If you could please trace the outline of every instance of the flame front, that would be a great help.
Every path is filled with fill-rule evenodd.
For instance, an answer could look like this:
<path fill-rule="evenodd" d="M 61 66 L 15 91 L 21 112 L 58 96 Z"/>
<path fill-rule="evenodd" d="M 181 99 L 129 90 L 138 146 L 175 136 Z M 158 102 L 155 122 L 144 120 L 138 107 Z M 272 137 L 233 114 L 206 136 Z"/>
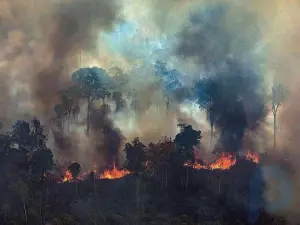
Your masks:
<path fill-rule="evenodd" d="M 249 150 L 246 156 L 247 161 L 248 160 L 252 160 L 254 163 L 258 163 L 259 161 L 259 156 L 257 154 L 253 153 L 252 154 Z"/>
<path fill-rule="evenodd" d="M 108 170 L 108 169 L 104 171 L 104 173 L 100 175 L 100 179 L 117 179 L 125 176 L 126 175 L 130 174 L 132 172 L 125 170 L 121 170 L 117 169 L 115 164 L 114 162 L 114 166 L 112 170 Z"/>
<path fill-rule="evenodd" d="M 230 153 L 222 153 L 222 155 L 214 162 L 208 165 L 203 165 L 197 162 L 196 162 L 193 164 L 189 162 L 185 163 L 184 166 L 192 167 L 195 169 L 218 170 L 228 170 L 233 166 L 236 164 L 236 158 L 234 154 Z M 250 161 L 250 160 L 254 162 L 254 163 L 258 163 L 259 161 L 259 157 L 258 155 L 254 153 L 248 152 L 246 156 L 246 159 Z"/>
<path fill-rule="evenodd" d="M 63 182 L 67 182 L 73 180 L 73 178 L 71 172 L 68 170 L 67 170 L 64 176 L 63 181 Z"/>

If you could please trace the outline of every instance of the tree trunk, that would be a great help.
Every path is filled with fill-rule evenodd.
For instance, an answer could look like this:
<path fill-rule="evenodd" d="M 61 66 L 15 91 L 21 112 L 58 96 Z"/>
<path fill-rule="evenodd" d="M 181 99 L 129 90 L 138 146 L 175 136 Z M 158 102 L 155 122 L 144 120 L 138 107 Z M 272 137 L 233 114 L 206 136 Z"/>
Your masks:
<path fill-rule="evenodd" d="M 29 225 L 28 224 L 27 211 L 24 200 L 22 198 L 23 208 L 25 220 L 25 225 Z"/>
<path fill-rule="evenodd" d="M 76 186 L 75 184 L 76 188 L 76 197 L 77 199 L 78 189 L 78 182 L 76 180 Z"/>
<path fill-rule="evenodd" d="M 167 187 L 168 183 L 168 172 L 166 172 L 166 178 L 165 187 Z"/>
<path fill-rule="evenodd" d="M 274 141 L 273 145 L 274 151 L 276 148 L 276 115 L 277 117 L 276 113 L 277 114 L 275 111 L 274 116 Z"/>
<path fill-rule="evenodd" d="M 88 97 L 87 115 L 87 127 L 86 134 L 89 135 L 90 123 L 90 103 L 91 105 L 90 100 Z"/>
<path fill-rule="evenodd" d="M 94 185 L 95 197 L 97 197 L 97 190 L 96 183 L 96 179 L 95 175 L 93 179 Z"/>
<path fill-rule="evenodd" d="M 186 191 L 188 187 L 189 177 L 189 167 L 186 167 Z"/>
<path fill-rule="evenodd" d="M 137 206 L 138 211 L 139 209 L 139 177 L 137 180 L 137 188 L 136 192 Z"/>
<path fill-rule="evenodd" d="M 212 151 L 213 143 L 213 125 L 211 125 L 210 138 L 210 148 Z"/>

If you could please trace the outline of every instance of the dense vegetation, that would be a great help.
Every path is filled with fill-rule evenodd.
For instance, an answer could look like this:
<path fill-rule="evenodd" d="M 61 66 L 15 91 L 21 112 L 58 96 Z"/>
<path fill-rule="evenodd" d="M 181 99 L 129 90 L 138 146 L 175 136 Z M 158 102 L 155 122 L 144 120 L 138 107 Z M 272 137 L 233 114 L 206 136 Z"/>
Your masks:
<path fill-rule="evenodd" d="M 164 136 L 160 141 L 146 145 L 137 138 L 126 144 L 123 150 L 126 155 L 124 167 L 133 173 L 119 179 L 111 180 L 98 179 L 92 171 L 85 180 L 75 179 L 80 175 L 81 165 L 76 162 L 70 165 L 68 169 L 76 182 L 59 182 L 60 165 L 54 162 L 52 151 L 47 147 L 47 137 L 41 124 L 36 117 L 30 121 L 16 121 L 10 130 L 2 133 L 0 137 L 0 180 L 1 184 L 0 201 L 1 212 L 0 217 L 1 224 L 24 224 L 28 225 L 43 224 L 63 225 L 130 224 L 140 225 L 147 224 L 184 224 L 188 225 L 199 224 L 203 225 L 214 224 L 284 224 L 284 220 L 267 214 L 263 208 L 263 194 L 264 186 L 259 164 L 241 160 L 228 171 L 195 170 L 184 166 L 185 161 L 195 161 L 194 152 L 194 146 L 201 147 L 201 131 L 194 130 L 191 125 L 179 124 L 180 131 L 173 140 Z M 79 101 L 87 102 L 86 135 L 90 135 L 91 129 L 95 124 L 92 116 L 96 109 L 95 101 L 102 100 L 102 106 L 108 106 L 105 100 L 116 101 L 116 113 L 126 107 L 135 107 L 134 98 L 131 106 L 126 105 L 124 92 L 118 91 L 123 82 L 107 75 L 105 70 L 97 68 L 87 68 L 76 71 L 73 75 L 74 86 L 68 88 L 60 93 L 61 103 L 53 107 L 56 115 L 57 126 L 60 130 L 60 140 L 64 139 L 65 126 L 69 126 L 70 118 L 80 112 Z M 205 81 L 198 82 L 195 89 L 203 91 L 196 96 L 200 106 L 209 111 L 212 130 L 215 122 L 219 128 L 226 118 L 220 112 L 222 93 L 218 96 L 212 95 L 214 83 Z M 176 78 L 169 84 L 177 87 L 165 93 L 168 97 L 166 101 L 167 107 L 176 95 L 185 98 L 195 98 L 191 93 L 185 90 L 179 85 L 175 85 Z M 101 123 L 100 128 L 101 132 L 108 134 L 113 128 L 111 123 Z M 159 62 L 156 66 L 163 70 L 162 74 L 169 73 L 179 75 L 173 70 L 167 71 Z M 240 139 L 235 144 L 231 140 L 222 144 L 234 145 L 235 151 L 239 148 Z M 244 128 L 234 127 L 233 133 L 241 133 Z M 242 113 L 237 108 L 231 117 Z M 106 112 L 101 111 L 103 118 L 106 118 Z M 217 120 L 213 120 L 213 115 L 217 116 Z M 256 179 L 253 185 L 251 177 Z M 227 124 L 223 129 L 231 127 Z M 202 84 L 207 88 L 200 88 Z"/>

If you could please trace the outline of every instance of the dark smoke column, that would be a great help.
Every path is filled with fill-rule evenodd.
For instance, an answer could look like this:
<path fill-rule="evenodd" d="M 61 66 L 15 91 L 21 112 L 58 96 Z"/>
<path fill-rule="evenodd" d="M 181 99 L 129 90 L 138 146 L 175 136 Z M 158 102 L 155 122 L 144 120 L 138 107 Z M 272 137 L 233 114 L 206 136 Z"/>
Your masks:
<path fill-rule="evenodd" d="M 199 71 L 205 76 L 199 80 L 195 94 L 199 102 L 208 102 L 208 100 L 203 98 L 209 97 L 209 104 L 205 104 L 209 115 L 213 115 L 213 124 L 220 132 L 220 138 L 218 144 L 218 151 L 236 152 L 242 149 L 243 139 L 246 131 L 255 130 L 260 122 L 265 116 L 265 107 L 263 93 L 261 92 L 263 83 L 259 74 L 259 66 L 255 62 L 255 56 L 251 57 L 251 52 L 259 38 L 255 36 L 260 32 L 251 30 L 253 26 L 253 21 L 245 21 L 245 18 L 251 18 L 248 12 L 241 11 L 240 15 L 245 24 L 240 24 L 241 27 L 234 27 L 235 20 L 230 20 L 234 15 L 229 15 L 230 7 L 235 7 L 229 3 L 223 4 L 213 4 L 192 14 L 190 18 L 190 22 L 189 26 L 184 27 L 179 38 L 179 44 L 176 52 L 183 60 L 187 59 L 192 60 L 199 65 Z M 211 123 L 211 117 L 207 116 L 210 123 Z"/>

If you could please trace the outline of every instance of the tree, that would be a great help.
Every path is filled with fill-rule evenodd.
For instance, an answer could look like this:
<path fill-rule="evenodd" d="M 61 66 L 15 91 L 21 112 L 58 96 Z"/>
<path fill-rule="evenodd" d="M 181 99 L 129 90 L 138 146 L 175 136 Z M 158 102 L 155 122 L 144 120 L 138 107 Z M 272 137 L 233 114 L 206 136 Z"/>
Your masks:
<path fill-rule="evenodd" d="M 182 158 L 183 159 L 183 163 L 187 161 L 189 161 L 193 163 L 195 159 L 194 152 L 194 146 L 200 146 L 201 132 L 201 131 L 194 130 L 191 125 L 179 124 L 178 125 L 180 128 L 180 133 L 177 134 L 174 140 L 175 144 L 176 144 L 179 154 Z M 186 188 L 187 190 L 188 182 L 188 173 L 189 167 L 186 167 Z"/>
<path fill-rule="evenodd" d="M 274 127 L 274 134 L 273 132 L 274 137 L 274 141 L 273 146 L 275 150 L 276 148 L 276 140 L 277 118 L 277 114 L 279 106 L 281 106 L 285 100 L 286 99 L 287 91 L 284 87 L 283 85 L 279 84 L 275 85 L 273 85 L 272 90 L 272 110 L 274 122 L 273 129 Z"/>
<path fill-rule="evenodd" d="M 29 201 L 29 197 L 28 178 L 28 174 L 25 172 L 27 171 L 19 171 L 19 172 L 15 181 L 10 184 L 10 188 L 14 191 L 15 191 L 17 195 L 20 199 L 22 205 L 25 222 L 25 225 L 29 224 L 28 223 L 27 205 Z"/>
<path fill-rule="evenodd" d="M 182 89 L 182 84 L 181 79 L 180 81 L 182 75 L 176 70 L 174 69 L 171 70 L 167 68 L 167 63 L 160 60 L 159 60 L 155 62 L 156 75 L 160 78 L 160 82 L 162 82 L 163 86 L 164 95 L 166 100 L 165 100 L 167 111 L 169 110 L 169 106 L 170 104 L 171 98 L 176 97 L 176 94 L 179 94 L 178 90 Z"/>
<path fill-rule="evenodd" d="M 32 146 L 34 150 L 43 150 L 47 148 L 46 145 L 47 140 L 47 136 L 44 133 L 44 127 L 39 120 L 35 117 L 30 121 L 30 134 L 32 141 Z"/>
<path fill-rule="evenodd" d="M 174 140 L 174 141 L 178 148 L 182 150 L 183 155 L 185 159 L 185 160 L 189 160 L 193 161 L 194 159 L 194 146 L 200 146 L 201 132 L 201 131 L 194 130 L 191 125 L 179 124 L 178 125 L 180 128 L 180 133 L 177 134 Z"/>
<path fill-rule="evenodd" d="M 81 168 L 80 164 L 76 162 L 72 163 L 68 168 L 68 169 L 70 172 L 73 178 L 74 180 L 75 178 L 76 184 L 76 197 L 77 195 L 78 189 L 77 184 L 78 186 L 78 181 L 77 179 L 79 175 Z"/>
<path fill-rule="evenodd" d="M 107 74 L 107 72 L 103 69 L 95 67 L 91 68 L 82 68 L 76 71 L 72 74 L 72 78 L 79 91 L 81 97 L 86 99 L 87 101 L 87 128 L 86 132 L 88 136 L 89 134 L 90 122 L 90 113 L 91 105 L 94 101 L 95 100 L 102 99 L 104 105 L 105 101 L 104 103 L 105 98 L 110 96 L 110 91 L 112 88 L 112 83 L 110 78 Z"/>
<path fill-rule="evenodd" d="M 74 118 L 78 114 L 80 110 L 80 108 L 78 102 L 79 92 L 78 88 L 74 86 L 67 88 L 66 90 L 60 91 L 60 95 L 61 103 L 55 106 L 54 109 L 59 127 L 62 129 L 64 120 L 67 120 L 67 127 L 69 131 L 69 127 L 70 121 L 72 114 Z"/>
<path fill-rule="evenodd" d="M 124 150 L 126 154 L 126 159 L 127 159 L 125 163 L 126 167 L 129 171 L 132 171 L 138 173 L 142 171 L 143 171 L 146 159 L 145 150 L 146 146 L 141 142 L 140 142 L 139 138 L 135 138 L 132 142 L 133 143 L 127 143 Z"/>
<path fill-rule="evenodd" d="M 122 92 L 118 91 L 114 91 L 116 92 L 113 92 L 112 98 L 115 102 L 116 103 L 116 107 L 115 111 L 117 112 L 122 111 L 120 110 L 126 106 L 126 102 L 123 97 L 122 94 Z"/>
<path fill-rule="evenodd" d="M 10 131 L 11 136 L 11 140 L 12 139 L 14 143 L 18 144 L 18 148 L 23 151 L 28 152 L 26 151 L 31 150 L 30 148 L 32 143 L 30 125 L 31 124 L 26 121 L 22 120 L 17 120 L 13 125 L 11 133 Z"/>
<path fill-rule="evenodd" d="M 40 150 L 33 153 L 32 157 L 30 162 L 33 175 L 40 179 L 43 176 L 52 170 L 53 166 L 54 166 L 53 155 L 50 149 L 46 148 L 47 149 Z"/>
<path fill-rule="evenodd" d="M 215 93 L 217 88 L 217 84 L 211 79 L 208 79 L 204 78 L 197 82 L 197 83 L 195 87 L 196 91 L 196 96 L 198 104 L 201 109 L 205 109 L 207 112 L 207 114 L 210 125 L 211 130 L 210 131 L 210 145 L 212 149 L 213 135 L 215 120 L 215 116 L 213 108 L 214 107 L 214 103 L 213 99 L 215 99 Z"/>

